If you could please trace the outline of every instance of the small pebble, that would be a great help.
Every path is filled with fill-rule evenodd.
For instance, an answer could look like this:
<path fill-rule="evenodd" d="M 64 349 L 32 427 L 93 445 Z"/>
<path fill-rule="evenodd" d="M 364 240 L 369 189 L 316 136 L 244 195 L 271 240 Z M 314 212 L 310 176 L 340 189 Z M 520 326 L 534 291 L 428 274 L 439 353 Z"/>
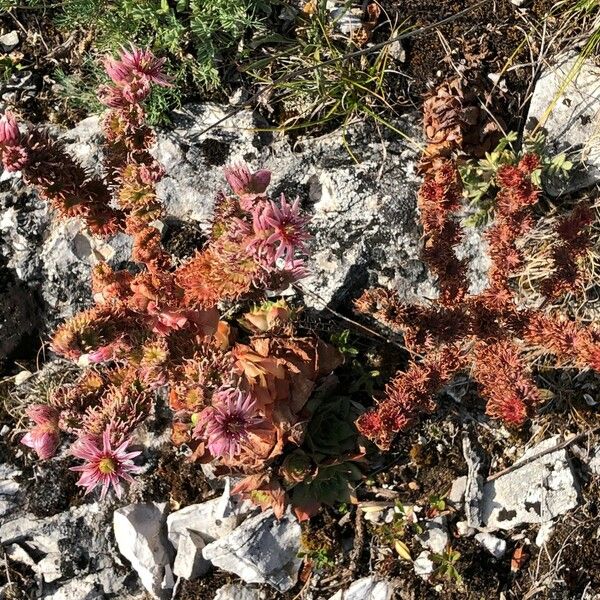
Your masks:
<path fill-rule="evenodd" d="M 3 52 L 7 53 L 13 50 L 19 43 L 19 39 L 18 32 L 14 30 L 1 36 L 0 37 L 0 48 Z"/>

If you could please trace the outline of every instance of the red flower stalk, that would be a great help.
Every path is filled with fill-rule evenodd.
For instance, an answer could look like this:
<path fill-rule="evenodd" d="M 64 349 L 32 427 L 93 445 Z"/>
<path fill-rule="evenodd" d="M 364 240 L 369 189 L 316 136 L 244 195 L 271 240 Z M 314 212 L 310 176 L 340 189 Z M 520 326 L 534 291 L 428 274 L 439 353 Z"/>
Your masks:
<path fill-rule="evenodd" d="M 493 224 L 486 232 L 491 262 L 488 288 L 478 295 L 468 295 L 465 265 L 457 259 L 454 252 L 462 234 L 454 218 L 461 206 L 461 192 L 454 162 L 448 158 L 466 139 L 460 117 L 470 109 L 459 99 L 452 99 L 452 86 L 446 86 L 426 104 L 426 131 L 430 143 L 420 166 L 425 175 L 419 195 L 419 209 L 425 235 L 423 257 L 438 280 L 440 295 L 430 306 L 405 306 L 394 293 L 382 290 L 369 290 L 356 304 L 358 311 L 373 316 L 404 335 L 405 344 L 410 353 L 425 354 L 420 363 L 412 362 L 406 372 L 398 374 L 386 389 L 385 398 L 373 409 L 360 417 L 357 424 L 362 433 L 384 448 L 389 447 L 395 435 L 410 426 L 420 414 L 434 409 L 433 395 L 459 370 L 470 372 L 479 384 L 482 396 L 487 399 L 487 414 L 517 427 L 532 415 L 541 399 L 527 367 L 520 358 L 524 344 L 537 346 L 540 351 L 553 353 L 563 363 L 600 369 L 600 331 L 532 310 L 522 310 L 517 304 L 508 278 L 522 266 L 523 258 L 517 242 L 533 225 L 532 208 L 539 200 L 540 190 L 531 180 L 541 167 L 541 159 L 535 154 L 526 154 L 515 164 L 505 164 L 498 169 L 495 180 L 499 188 L 496 198 Z M 549 296 L 572 289 L 578 278 L 577 260 L 589 246 L 590 209 L 580 205 L 570 216 L 559 223 L 557 231 L 561 241 L 553 250 L 555 272 L 543 287 Z"/>
<path fill-rule="evenodd" d="M 547 298 L 555 299 L 564 294 L 575 290 L 579 283 L 579 274 L 578 261 L 587 251 L 590 246 L 591 240 L 589 229 L 594 217 L 593 211 L 588 204 L 579 204 L 568 216 L 561 219 L 555 228 L 558 239 L 552 250 L 552 261 L 555 272 L 547 279 L 543 283 L 542 291 Z"/>
<path fill-rule="evenodd" d="M 396 433 L 404 431 L 413 425 L 420 414 L 433 412 L 436 408 L 435 395 L 458 372 L 464 367 L 464 356 L 458 346 L 445 346 L 437 352 L 427 357 L 420 363 L 411 363 L 407 371 L 398 373 L 394 380 L 387 385 L 385 397 L 374 409 L 361 415 L 356 423 L 360 432 L 373 441 L 382 449 L 388 449 Z"/>
<path fill-rule="evenodd" d="M 439 301 L 442 305 L 450 306 L 459 304 L 467 292 L 467 285 L 465 273 L 465 262 L 458 259 L 455 254 L 455 248 L 463 238 L 459 226 L 453 220 L 453 215 L 461 206 L 460 200 L 462 193 L 458 172 L 454 164 L 447 159 L 436 159 L 431 162 L 418 196 L 418 203 L 425 236 L 423 258 L 437 278 L 440 291 Z"/>
<path fill-rule="evenodd" d="M 482 396 L 487 399 L 486 413 L 495 418 L 499 418 L 509 425 L 516 426 L 522 425 L 527 418 L 531 417 L 540 402 L 540 397 L 534 382 L 519 358 L 519 351 L 515 344 L 508 341 L 504 341 L 497 343 L 489 343 L 479 342 L 475 349 L 475 360 L 474 377 L 480 385 Z"/>
<path fill-rule="evenodd" d="M 118 94 L 109 93 L 105 100 L 107 104 L 111 103 L 115 106 L 119 106 L 118 96 L 128 103 L 135 104 L 146 98 L 150 91 L 152 84 L 167 86 L 171 85 L 169 78 L 164 74 L 163 69 L 166 58 L 156 58 L 151 51 L 137 48 L 132 45 L 129 50 L 123 48 L 118 59 L 107 56 L 103 62 L 107 73 L 119 90 Z"/>

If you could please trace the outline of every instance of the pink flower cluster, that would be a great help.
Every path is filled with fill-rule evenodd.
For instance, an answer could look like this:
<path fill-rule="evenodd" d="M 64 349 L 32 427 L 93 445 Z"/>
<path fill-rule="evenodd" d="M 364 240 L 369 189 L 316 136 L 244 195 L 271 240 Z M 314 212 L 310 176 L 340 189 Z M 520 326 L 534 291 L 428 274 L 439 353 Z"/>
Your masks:
<path fill-rule="evenodd" d="M 273 201 L 258 202 L 252 209 L 252 216 L 253 238 L 247 248 L 257 254 L 263 264 L 274 268 L 280 258 L 283 259 L 286 267 L 293 267 L 295 254 L 306 250 L 305 243 L 309 237 L 306 226 L 311 218 L 300 213 L 299 198 L 289 205 L 282 193 L 279 206 Z"/>
<path fill-rule="evenodd" d="M 196 438 L 203 438 L 207 440 L 207 446 L 212 455 L 216 457 L 233 457 L 240 454 L 243 446 L 253 431 L 257 430 L 264 420 L 258 414 L 256 404 L 250 393 L 231 388 L 224 388 L 217 391 L 213 398 L 212 406 L 207 407 L 200 413 L 194 433 Z"/>
<path fill-rule="evenodd" d="M 2 159 L 2 163 L 5 169 L 10 172 L 20 171 L 27 163 L 28 155 L 26 150 L 20 143 L 21 138 L 17 122 L 15 117 L 8 109 L 0 119 L 0 154 Z"/>
<path fill-rule="evenodd" d="M 247 240 L 246 250 L 251 253 L 266 270 L 273 271 L 280 267 L 279 262 L 283 260 L 283 266 L 291 280 L 298 279 L 306 275 L 303 261 L 295 257 L 299 253 L 305 253 L 309 235 L 306 227 L 311 217 L 301 214 L 299 198 L 290 204 L 282 193 L 279 203 L 267 199 L 265 192 L 271 180 L 271 173 L 267 170 L 260 170 L 252 174 L 246 165 L 238 164 L 226 168 L 225 173 L 226 178 L 233 191 L 238 197 L 241 208 L 248 213 L 251 221 L 236 219 L 237 234 Z"/>
<path fill-rule="evenodd" d="M 105 57 L 104 66 L 108 75 L 115 86 L 103 86 L 100 91 L 101 100 L 106 105 L 112 108 L 119 108 L 131 104 L 137 104 L 146 98 L 150 92 L 152 84 L 167 86 L 171 85 L 169 78 L 164 74 L 163 69 L 166 58 L 156 58 L 150 50 L 144 50 L 137 48 L 132 45 L 129 50 L 123 48 L 118 59 L 111 57 Z"/>

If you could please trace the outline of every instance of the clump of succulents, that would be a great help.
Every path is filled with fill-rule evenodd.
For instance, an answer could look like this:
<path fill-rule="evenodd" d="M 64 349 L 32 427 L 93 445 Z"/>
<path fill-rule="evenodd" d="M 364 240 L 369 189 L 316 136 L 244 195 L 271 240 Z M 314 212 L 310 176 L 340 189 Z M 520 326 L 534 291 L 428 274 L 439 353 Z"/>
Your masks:
<path fill-rule="evenodd" d="M 319 430 L 327 433 L 321 410 L 333 411 L 327 402 L 315 399 L 321 383 L 343 361 L 341 354 L 311 331 L 303 331 L 295 322 L 296 311 L 285 300 L 272 300 L 273 295 L 304 276 L 308 217 L 301 211 L 299 200 L 271 199 L 267 192 L 271 176 L 269 170 L 251 172 L 245 164 L 232 165 L 224 172 L 232 193 L 219 192 L 207 243 L 180 266 L 163 246 L 157 223 L 164 211 L 155 189 L 165 171 L 149 152 L 156 138 L 145 122 L 143 103 L 154 85 L 171 85 L 162 71 L 163 61 L 144 50 L 132 48 L 117 58 L 106 58 L 104 64 L 111 83 L 98 93 L 107 110 L 102 122 L 105 140 L 103 174 L 91 175 L 69 156 L 63 144 L 36 128 L 21 132 L 14 116 L 7 112 L 0 121 L 0 157 L 6 169 L 21 170 L 25 182 L 32 184 L 63 218 L 80 217 L 94 235 L 109 236 L 121 231 L 133 236 L 132 259 L 137 268 L 116 270 L 104 261 L 94 267 L 92 279 L 94 306 L 74 316 L 57 329 L 50 344 L 54 352 L 80 364 L 81 372 L 75 383 L 56 388 L 48 403 L 28 407 L 27 414 L 35 424 L 21 441 L 45 460 L 53 455 L 65 436 L 72 440 L 69 452 L 84 463 L 74 467 L 87 493 L 100 486 L 103 498 L 111 486 L 120 496 L 123 482 L 141 470 L 134 462 L 141 452 L 133 449 L 136 429 L 154 412 L 159 391 L 165 390 L 173 416 L 173 443 L 191 447 L 191 461 L 214 462 L 218 471 L 246 476 L 237 492 L 247 493 L 262 506 L 273 504 L 280 515 L 290 498 L 291 483 L 277 484 L 272 474 L 292 462 L 306 444 L 307 472 L 296 471 L 296 485 L 310 488 L 311 513 L 321 497 L 330 502 L 347 497 L 348 483 L 357 477 L 356 467 L 347 466 L 360 455 L 348 405 L 336 400 L 345 412 L 335 416 L 346 423 L 330 441 L 316 442 Z M 304 443 L 307 430 L 313 427 L 311 442 Z M 225 310 L 239 318 L 223 320 Z M 265 495 L 278 500 L 265 502 Z"/>
<path fill-rule="evenodd" d="M 579 368 L 600 370 L 600 332 L 596 326 L 584 324 L 543 307 L 530 308 L 520 305 L 510 278 L 524 266 L 524 256 L 520 240 L 537 225 L 534 210 L 541 196 L 542 175 L 545 169 L 551 174 L 568 169 L 563 158 L 553 162 L 544 159 L 535 148 L 528 152 L 507 152 L 505 139 L 490 153 L 499 131 L 478 119 L 482 116 L 474 101 L 459 85 L 447 84 L 425 103 L 424 120 L 428 144 L 421 163 L 424 179 L 418 195 L 418 205 L 424 236 L 423 259 L 437 279 L 439 297 L 420 304 L 406 305 L 393 290 L 377 289 L 367 290 L 356 304 L 359 311 L 375 317 L 402 334 L 411 358 L 408 368 L 397 373 L 374 408 L 361 415 L 357 422 L 359 431 L 382 448 L 389 448 L 397 434 L 410 428 L 421 414 L 436 410 L 435 395 L 459 373 L 469 373 L 478 384 L 481 395 L 486 401 L 487 414 L 513 427 L 522 426 L 536 411 L 543 397 L 535 382 L 533 369 L 525 357 L 530 350 L 554 356 L 558 362 Z M 590 226 L 595 215 L 589 206 L 581 204 L 557 223 L 551 259 L 552 271 L 542 287 L 547 303 L 577 289 L 580 283 L 580 261 L 590 244 Z M 485 214 L 490 223 L 484 234 L 490 259 L 487 287 L 479 293 L 471 293 L 467 261 L 456 252 L 465 236 L 460 222 L 465 200 L 469 195 L 485 202 Z M 468 163 L 469 157 L 486 155 L 486 161 Z"/>

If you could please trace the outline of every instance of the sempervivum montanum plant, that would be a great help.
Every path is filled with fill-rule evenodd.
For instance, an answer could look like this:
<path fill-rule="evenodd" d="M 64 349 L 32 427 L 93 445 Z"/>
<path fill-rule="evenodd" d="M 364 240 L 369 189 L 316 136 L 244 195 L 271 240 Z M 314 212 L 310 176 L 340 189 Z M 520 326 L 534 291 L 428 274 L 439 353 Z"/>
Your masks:
<path fill-rule="evenodd" d="M 496 190 L 490 211 L 491 223 L 485 233 L 490 259 L 487 288 L 476 294 L 469 293 L 466 261 L 457 257 L 456 249 L 464 235 L 457 216 L 463 206 L 463 188 L 457 165 L 464 161 L 461 151 L 473 152 L 474 127 L 465 116 L 473 113 L 467 101 L 451 85 L 425 103 L 426 134 L 430 143 L 421 162 L 424 180 L 418 195 L 418 204 L 424 235 L 423 259 L 437 278 L 439 297 L 425 305 L 405 305 L 394 292 L 383 289 L 367 290 L 356 304 L 359 311 L 375 317 L 404 335 L 405 345 L 413 357 L 406 371 L 398 373 L 374 408 L 360 416 L 357 422 L 359 430 L 382 448 L 389 448 L 396 434 L 409 428 L 420 414 L 435 411 L 435 395 L 460 372 L 467 372 L 478 382 L 480 393 L 487 402 L 487 413 L 511 426 L 520 426 L 534 413 L 542 397 L 524 356 L 528 348 L 551 354 L 562 364 L 600 370 L 600 331 L 594 326 L 585 326 L 558 313 L 519 306 L 509 278 L 524 265 L 519 239 L 535 226 L 534 208 L 540 197 L 542 160 L 537 153 L 515 153 L 494 171 L 495 185 L 485 187 Z M 552 257 L 554 268 L 543 289 L 549 301 L 578 287 L 578 261 L 590 243 L 589 228 L 594 214 L 587 205 L 581 205 L 560 221 L 556 229 L 556 242 Z"/>
<path fill-rule="evenodd" d="M 155 223 L 164 212 L 155 190 L 164 170 L 148 152 L 156 138 L 145 122 L 143 103 L 154 85 L 170 85 L 161 70 L 162 62 L 147 51 L 133 48 L 104 63 L 112 83 L 99 91 L 107 110 L 102 121 L 105 144 L 102 177 L 90 174 L 68 155 L 63 145 L 35 127 L 23 132 L 10 112 L 0 120 L 0 157 L 7 170 L 21 170 L 24 181 L 32 184 L 63 218 L 80 217 L 94 234 L 107 236 L 121 231 L 133 236 L 131 259 L 138 265 L 135 271 L 115 270 L 104 261 L 93 268 L 92 283 L 94 306 L 74 316 L 55 331 L 51 345 L 55 353 L 77 362 L 83 368 L 75 383 L 56 388 L 47 405 L 34 405 L 26 411 L 35 424 L 22 440 L 43 459 L 52 457 L 65 433 L 72 440 L 71 453 L 85 462 L 73 468 L 82 473 L 79 483 L 88 492 L 99 486 L 103 497 L 111 486 L 120 495 L 121 482 L 140 470 L 133 462 L 140 452 L 130 449 L 135 429 L 153 413 L 158 388 L 166 388 L 173 413 L 173 442 L 192 446 L 192 460 L 217 462 L 222 470 L 247 474 L 266 473 L 272 463 L 300 445 L 311 413 L 306 404 L 321 380 L 341 363 L 341 355 L 312 332 L 299 333 L 293 322 L 294 311 L 283 301 L 266 301 L 266 292 L 274 293 L 305 275 L 304 257 L 308 219 L 300 210 L 299 202 L 268 198 L 269 171 L 252 172 L 243 164 L 228 167 L 225 175 L 233 194 L 218 193 L 208 241 L 192 258 L 179 266 L 165 249 Z M 239 315 L 243 329 L 222 319 L 218 306 Z"/>

